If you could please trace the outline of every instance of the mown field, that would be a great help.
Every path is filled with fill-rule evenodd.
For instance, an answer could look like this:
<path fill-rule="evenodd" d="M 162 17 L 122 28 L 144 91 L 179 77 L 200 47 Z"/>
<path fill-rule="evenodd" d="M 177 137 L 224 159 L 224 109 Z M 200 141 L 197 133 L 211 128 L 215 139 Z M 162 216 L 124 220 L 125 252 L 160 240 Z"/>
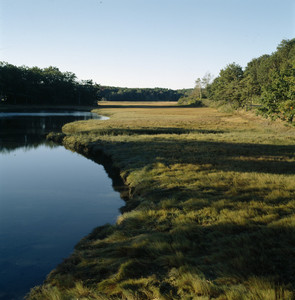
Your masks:
<path fill-rule="evenodd" d="M 112 103 L 101 104 L 97 113 L 110 116 L 108 121 L 93 120 L 70 123 L 63 127 L 65 146 L 90 156 L 100 155 L 101 151 L 111 158 L 114 169 L 120 170 L 120 174 L 129 189 L 129 196 L 116 224 L 99 227 L 78 243 L 73 254 L 49 274 L 45 284 L 32 290 L 27 299 L 237 299 L 295 299 L 295 129 L 278 122 L 273 123 L 246 112 L 222 113 L 212 108 L 197 108 L 179 107 L 172 103 Z"/>

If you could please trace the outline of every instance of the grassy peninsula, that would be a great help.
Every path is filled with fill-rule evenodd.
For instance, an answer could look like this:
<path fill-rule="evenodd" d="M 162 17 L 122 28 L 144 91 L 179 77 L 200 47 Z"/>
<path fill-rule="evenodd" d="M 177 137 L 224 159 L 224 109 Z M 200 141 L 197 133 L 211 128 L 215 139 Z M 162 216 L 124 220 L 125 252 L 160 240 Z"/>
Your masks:
<path fill-rule="evenodd" d="M 126 206 L 115 224 L 97 228 L 77 244 L 74 253 L 50 273 L 46 281 L 42 286 L 34 288 L 28 296 L 29 300 L 46 299 L 251 299 L 295 299 L 295 131 L 292 127 L 260 118 L 248 112 L 223 113 L 209 107 L 180 107 L 172 103 L 105 103 L 101 104 L 96 113 L 111 116 L 108 121 L 92 120 L 66 124 L 63 128 L 62 142 L 68 148 L 93 157 L 103 153 L 111 159 L 113 167 L 118 170 L 129 191 Z"/>

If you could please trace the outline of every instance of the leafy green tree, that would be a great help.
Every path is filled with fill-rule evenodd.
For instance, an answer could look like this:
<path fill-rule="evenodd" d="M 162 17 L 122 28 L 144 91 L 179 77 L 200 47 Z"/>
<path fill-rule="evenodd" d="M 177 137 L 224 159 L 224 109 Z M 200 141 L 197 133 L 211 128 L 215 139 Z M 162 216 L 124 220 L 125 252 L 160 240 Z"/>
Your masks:
<path fill-rule="evenodd" d="M 260 112 L 265 116 L 270 117 L 273 119 L 280 118 L 289 122 L 292 123 L 294 118 L 295 110 L 294 111 L 295 105 L 295 61 L 292 66 L 280 71 L 272 70 L 271 77 L 271 82 L 263 88 L 263 91 L 261 97 L 261 105 Z"/>
<path fill-rule="evenodd" d="M 279 45 L 276 52 L 269 57 L 265 65 L 269 66 L 267 74 L 268 74 L 268 79 L 263 82 L 261 89 L 261 95 L 260 100 L 261 106 L 258 111 L 265 116 L 274 119 L 279 118 L 292 123 L 294 119 L 295 95 L 295 39 L 290 40 L 283 40 Z"/>
<path fill-rule="evenodd" d="M 269 68 L 267 62 L 269 59 L 269 55 L 263 55 L 262 57 L 256 58 L 249 62 L 244 72 L 244 76 L 242 80 L 242 98 L 245 103 L 250 104 L 256 103 L 261 95 L 262 87 L 269 81 L 268 76 L 269 78 L 269 73 L 270 65 Z"/>
<path fill-rule="evenodd" d="M 174 90 L 162 88 L 126 88 L 102 86 L 100 96 L 109 101 L 176 101 L 188 91 L 186 90 Z"/>
<path fill-rule="evenodd" d="M 68 72 L 61 72 L 58 68 L 50 66 L 50 67 L 43 69 L 37 67 L 29 68 L 24 66 L 18 67 L 12 65 L 1 61 L 0 66 L 0 87 L 1 103 L 16 104 L 61 105 L 92 105 L 98 101 L 100 94 L 100 88 L 97 84 L 93 84 L 92 80 L 78 82 L 74 73 Z"/>
<path fill-rule="evenodd" d="M 213 82 L 210 87 L 210 97 L 215 101 L 220 101 L 226 103 L 230 103 L 234 107 L 239 107 L 243 105 L 241 90 L 242 85 L 241 82 L 243 78 L 243 71 L 241 66 L 235 63 L 231 63 L 225 68 L 220 71 L 219 75 Z"/>

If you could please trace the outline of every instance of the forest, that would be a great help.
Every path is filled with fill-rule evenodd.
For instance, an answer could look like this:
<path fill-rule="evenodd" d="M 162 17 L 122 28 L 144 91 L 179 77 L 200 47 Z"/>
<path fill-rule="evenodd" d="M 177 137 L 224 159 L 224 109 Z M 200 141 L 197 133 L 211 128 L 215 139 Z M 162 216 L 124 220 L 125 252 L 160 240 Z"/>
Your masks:
<path fill-rule="evenodd" d="M 211 82 L 205 77 L 196 81 L 196 85 L 192 93 L 188 97 L 180 98 L 180 103 L 197 105 L 200 104 L 202 99 L 208 98 L 218 105 L 225 106 L 229 106 L 235 109 L 241 108 L 250 109 L 255 108 L 257 112 L 265 117 L 273 119 L 280 119 L 293 124 L 295 113 L 295 39 L 290 40 L 283 40 L 278 46 L 276 51 L 270 55 L 266 54 L 253 59 L 249 62 L 244 70 L 241 66 L 235 63 L 230 64 L 220 71 L 219 75 Z"/>
<path fill-rule="evenodd" d="M 56 67 L 50 67 L 42 69 L 35 67 L 30 68 L 25 66 L 18 67 L 5 62 L 0 62 L 0 98 L 2 104 L 33 105 L 93 105 L 97 101 L 99 86 L 93 83 L 92 80 L 77 81 L 76 74 L 69 72 L 62 72 Z"/>
<path fill-rule="evenodd" d="M 190 93 L 192 89 L 187 89 L 175 90 L 163 88 L 126 88 L 116 87 L 102 86 L 100 91 L 101 99 L 108 101 L 177 101 L 185 95 Z"/>
<path fill-rule="evenodd" d="M 71 72 L 62 72 L 56 67 L 50 67 L 42 69 L 35 67 L 30 68 L 25 66 L 18 67 L 5 62 L 0 62 L 0 98 L 1 104 L 32 105 L 93 105 L 102 100 L 115 101 L 177 101 L 191 90 L 174 90 L 162 88 L 128 88 L 101 86 L 91 80 L 86 80 L 78 81 L 76 75 Z"/>

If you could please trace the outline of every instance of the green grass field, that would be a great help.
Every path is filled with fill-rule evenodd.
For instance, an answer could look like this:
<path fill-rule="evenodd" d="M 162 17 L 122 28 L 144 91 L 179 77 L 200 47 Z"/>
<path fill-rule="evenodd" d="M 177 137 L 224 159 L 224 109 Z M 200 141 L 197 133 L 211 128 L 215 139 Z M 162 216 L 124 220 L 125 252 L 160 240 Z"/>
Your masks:
<path fill-rule="evenodd" d="M 196 108 L 180 107 L 172 103 L 103 103 L 97 112 L 111 117 L 105 121 L 95 120 L 83 121 L 67 124 L 63 127 L 63 143 L 67 148 L 95 157 L 102 152 L 111 158 L 113 167 L 120 170 L 120 174 L 128 188 L 129 196 L 115 225 L 100 226 L 78 243 L 73 254 L 51 272 L 43 285 L 32 290 L 28 299 L 200 299 L 295 299 L 295 129 L 278 122 L 272 123 L 249 112 L 222 113 L 212 108 Z"/>

